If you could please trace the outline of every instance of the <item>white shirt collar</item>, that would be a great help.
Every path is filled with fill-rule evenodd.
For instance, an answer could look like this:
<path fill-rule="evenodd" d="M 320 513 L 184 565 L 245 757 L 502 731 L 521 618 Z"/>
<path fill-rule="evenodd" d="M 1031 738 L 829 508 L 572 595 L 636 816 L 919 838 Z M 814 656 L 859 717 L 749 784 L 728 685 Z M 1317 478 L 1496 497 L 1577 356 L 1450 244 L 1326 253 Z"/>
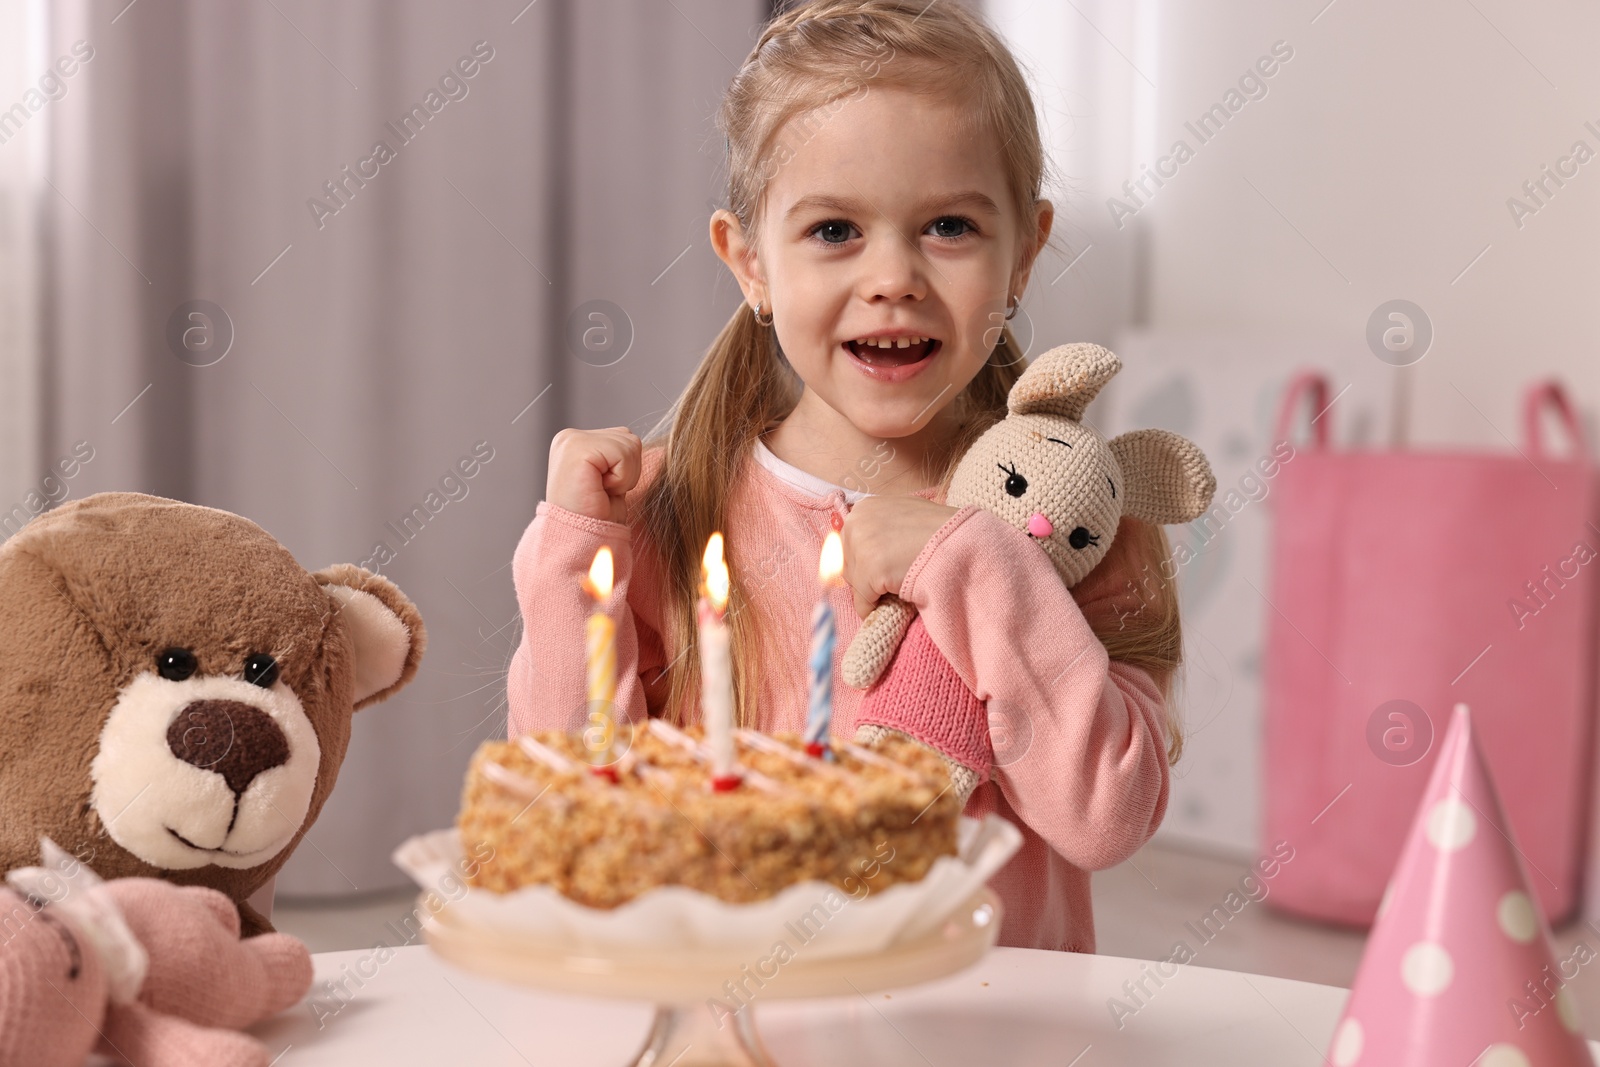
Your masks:
<path fill-rule="evenodd" d="M 871 494 L 863 491 L 849 489 L 835 485 L 818 476 L 809 473 L 779 458 L 757 436 L 754 446 L 754 454 L 757 462 L 780 479 L 810 495 L 821 498 L 830 496 L 836 493 L 843 493 L 846 502 L 852 504 Z"/>

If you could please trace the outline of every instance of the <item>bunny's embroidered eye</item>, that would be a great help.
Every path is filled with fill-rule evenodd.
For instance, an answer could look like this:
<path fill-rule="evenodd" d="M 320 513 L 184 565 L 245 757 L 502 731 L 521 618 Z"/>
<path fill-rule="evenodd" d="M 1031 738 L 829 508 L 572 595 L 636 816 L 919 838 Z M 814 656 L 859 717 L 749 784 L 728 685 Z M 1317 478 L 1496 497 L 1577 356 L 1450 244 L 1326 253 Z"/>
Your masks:
<path fill-rule="evenodd" d="M 1111 490 L 1112 499 L 1116 499 L 1117 494 L 1114 482 L 1108 475 L 1107 480 Z"/>
<path fill-rule="evenodd" d="M 1079 550 L 1098 544 L 1099 539 L 1098 535 L 1091 534 L 1086 528 L 1080 526 L 1073 528 L 1068 537 L 1068 542 L 1072 548 Z"/>
<path fill-rule="evenodd" d="M 996 465 L 1008 475 L 1004 484 L 1004 488 L 1007 494 L 1013 497 L 1021 497 L 1026 492 L 1028 484 L 1026 478 L 1016 471 L 1014 463 L 1009 469 L 1003 464 Z"/>

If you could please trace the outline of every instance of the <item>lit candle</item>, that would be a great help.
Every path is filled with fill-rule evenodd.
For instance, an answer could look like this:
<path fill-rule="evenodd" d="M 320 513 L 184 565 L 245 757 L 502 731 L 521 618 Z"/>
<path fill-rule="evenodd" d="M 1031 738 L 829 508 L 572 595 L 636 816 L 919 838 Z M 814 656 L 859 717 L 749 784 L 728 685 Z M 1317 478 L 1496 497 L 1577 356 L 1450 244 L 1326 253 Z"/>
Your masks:
<path fill-rule="evenodd" d="M 735 764 L 733 729 L 733 692 L 729 629 L 725 618 L 730 588 L 729 572 L 723 554 L 723 535 L 714 532 L 708 541 L 703 560 L 702 594 L 697 605 L 698 633 L 701 661 L 703 718 L 712 755 L 712 788 L 720 792 L 736 788 L 741 780 Z"/>
<path fill-rule="evenodd" d="M 828 598 L 830 588 L 838 583 L 842 570 L 842 543 L 838 531 L 831 529 L 824 540 L 818 571 L 823 593 L 813 613 L 811 634 L 809 706 L 804 738 L 807 750 L 813 756 L 833 760 L 830 738 L 832 707 L 832 680 L 835 639 L 835 619 Z"/>
<path fill-rule="evenodd" d="M 616 681 L 615 623 L 605 611 L 612 591 L 614 576 L 613 556 L 610 547 L 602 546 L 597 552 L 584 583 L 585 590 L 597 602 L 597 608 L 587 619 L 586 634 L 587 693 L 590 725 L 583 735 L 595 771 L 615 778 L 611 757 L 615 731 L 614 704 Z"/>

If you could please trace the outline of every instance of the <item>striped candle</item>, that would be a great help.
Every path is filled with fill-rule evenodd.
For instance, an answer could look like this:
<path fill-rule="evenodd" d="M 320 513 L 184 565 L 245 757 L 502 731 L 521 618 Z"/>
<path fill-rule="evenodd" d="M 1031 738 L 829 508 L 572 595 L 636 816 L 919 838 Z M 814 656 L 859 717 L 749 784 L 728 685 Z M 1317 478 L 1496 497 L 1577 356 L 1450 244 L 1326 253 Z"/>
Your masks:
<path fill-rule="evenodd" d="M 842 571 L 842 544 L 838 532 L 831 530 L 825 539 L 819 562 L 819 579 L 822 585 L 822 594 L 812 616 L 808 713 L 803 738 L 808 752 L 814 756 L 833 759 L 830 737 L 832 711 L 832 681 L 836 631 L 834 612 L 828 601 L 830 587 L 836 584 Z"/>

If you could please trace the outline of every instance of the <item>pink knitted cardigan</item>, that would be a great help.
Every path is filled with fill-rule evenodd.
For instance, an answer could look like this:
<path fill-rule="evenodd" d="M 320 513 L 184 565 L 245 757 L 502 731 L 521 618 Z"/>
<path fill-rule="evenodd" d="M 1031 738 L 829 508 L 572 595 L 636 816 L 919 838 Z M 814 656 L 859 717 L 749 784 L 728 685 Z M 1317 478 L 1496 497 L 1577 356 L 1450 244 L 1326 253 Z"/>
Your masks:
<path fill-rule="evenodd" d="M 1001 945 L 1094 952 L 1095 940 L 1088 872 L 1121 863 L 1151 837 L 1164 815 L 1170 792 L 1162 698 L 1146 671 L 1111 660 L 1045 555 L 1023 532 L 971 505 L 956 512 L 932 537 L 907 572 L 899 594 L 918 608 L 929 636 L 968 688 L 987 705 L 996 754 L 992 777 L 973 792 L 964 813 L 978 817 L 993 811 L 1017 825 L 1025 837 L 1020 853 L 990 881 L 1005 906 Z M 659 595 L 651 550 L 628 525 L 585 517 L 546 501 L 539 504 L 515 551 L 512 568 L 524 631 L 508 672 L 509 735 L 545 729 L 577 730 L 585 722 L 584 620 L 594 606 L 579 584 L 601 544 L 614 551 L 619 710 L 632 722 L 647 715 L 646 684 L 657 701 L 663 672 L 678 653 L 663 646 Z M 726 551 L 734 577 L 761 621 L 768 648 L 760 667 L 759 730 L 800 732 L 806 715 L 810 616 L 819 595 L 815 558 L 833 515 L 849 510 L 842 490 L 823 497 L 810 496 L 749 458 L 740 464 L 727 509 Z M 852 739 L 862 695 L 839 680 L 836 665 L 860 624 L 848 587 L 829 591 L 838 626 L 832 733 L 839 739 Z M 661 452 L 648 450 L 639 485 L 629 495 L 630 510 L 660 467 Z M 936 498 L 932 487 L 914 495 Z"/>

